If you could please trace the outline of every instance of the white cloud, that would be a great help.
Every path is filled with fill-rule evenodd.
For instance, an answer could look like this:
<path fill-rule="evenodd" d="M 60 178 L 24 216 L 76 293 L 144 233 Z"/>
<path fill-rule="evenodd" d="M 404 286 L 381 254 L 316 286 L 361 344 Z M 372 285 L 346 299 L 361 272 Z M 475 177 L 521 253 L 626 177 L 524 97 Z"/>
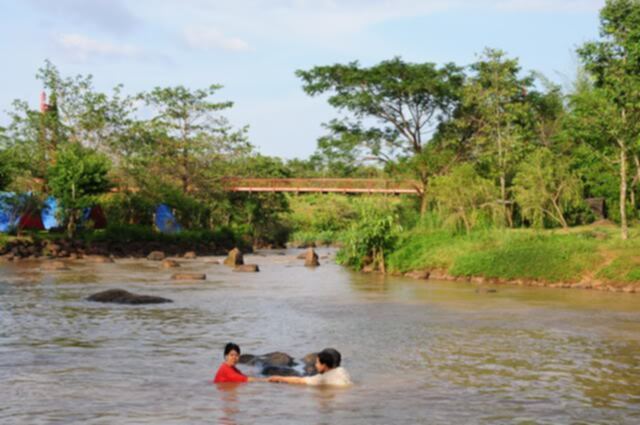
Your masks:
<path fill-rule="evenodd" d="M 604 0 L 503 0 L 501 1 L 493 1 L 495 8 L 500 10 L 515 11 L 548 12 L 589 12 L 596 11 L 603 7 L 605 2 Z"/>
<path fill-rule="evenodd" d="M 56 44 L 74 59 L 82 61 L 85 61 L 93 57 L 114 58 L 126 58 L 131 59 L 140 58 L 144 56 L 142 49 L 129 44 L 118 44 L 106 41 L 101 41 L 79 34 L 61 34 L 55 37 Z"/>
<path fill-rule="evenodd" d="M 185 28 L 183 34 L 184 41 L 192 48 L 207 49 L 220 49 L 232 51 L 245 51 L 249 49 L 249 44 L 245 41 L 239 38 L 227 37 L 219 30 L 212 28 L 208 28 L 201 26 L 190 26 Z"/>

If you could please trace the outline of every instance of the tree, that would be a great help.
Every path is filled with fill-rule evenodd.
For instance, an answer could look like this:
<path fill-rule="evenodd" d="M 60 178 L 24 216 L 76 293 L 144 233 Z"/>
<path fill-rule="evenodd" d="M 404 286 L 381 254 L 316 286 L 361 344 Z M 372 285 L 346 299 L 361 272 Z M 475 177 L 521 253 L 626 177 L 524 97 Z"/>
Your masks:
<path fill-rule="evenodd" d="M 460 69 L 451 63 L 439 68 L 433 63 L 411 64 L 395 58 L 367 68 L 361 66 L 356 62 L 316 67 L 308 71 L 299 70 L 295 74 L 302 79 L 305 92 L 312 96 L 330 93 L 328 103 L 346 114 L 341 120 L 335 120 L 326 125 L 331 134 L 320 141 L 322 152 L 328 153 L 332 144 L 336 149 L 332 155 L 352 160 L 351 151 L 359 151 L 358 156 L 386 163 L 392 162 L 399 157 L 409 157 L 420 155 L 428 144 L 434 131 L 439 124 L 450 117 L 456 106 L 459 93 L 464 77 Z M 428 168 L 424 161 L 415 162 L 419 167 L 413 170 L 421 183 L 421 189 L 424 201 L 429 178 L 439 171 Z M 426 203 L 422 201 L 422 211 L 426 209 Z"/>
<path fill-rule="evenodd" d="M 191 90 L 182 86 L 163 88 L 158 87 L 148 93 L 139 94 L 139 98 L 144 100 L 148 106 L 155 110 L 155 116 L 147 123 L 157 138 L 153 147 L 154 163 L 159 166 L 160 171 L 176 179 L 184 194 L 192 191 L 197 180 L 205 176 L 205 171 L 214 167 L 216 162 L 223 158 L 247 153 L 252 149 L 246 138 L 246 128 L 234 132 L 225 117 L 218 113 L 233 106 L 232 102 L 212 102 L 208 99 L 222 87 L 218 85 L 212 85 L 205 89 Z"/>
<path fill-rule="evenodd" d="M 107 175 L 110 165 L 108 159 L 103 155 L 92 150 L 75 143 L 70 143 L 65 145 L 58 150 L 56 163 L 49 168 L 48 177 L 51 194 L 60 201 L 69 237 L 75 236 L 77 223 L 84 208 L 91 207 L 95 202 L 96 196 L 105 192 L 109 189 L 110 185 Z"/>
<path fill-rule="evenodd" d="M 28 179 L 38 178 L 43 182 L 41 189 L 46 188 L 46 176 L 48 168 L 55 163 L 58 147 L 70 142 L 93 148 L 114 155 L 113 150 L 127 132 L 132 120 L 131 115 L 134 111 L 132 98 L 122 95 L 120 86 L 116 87 L 111 95 L 98 92 L 94 89 L 92 76 L 63 77 L 57 68 L 49 61 L 45 61 L 44 66 L 38 70 L 36 77 L 42 84 L 44 95 L 48 94 L 48 100 L 43 98 L 39 109 L 32 110 L 28 102 L 17 100 L 13 102 L 13 110 L 10 114 L 12 120 L 7 130 L 8 146 L 21 171 Z"/>
<path fill-rule="evenodd" d="M 469 134 L 468 138 L 470 159 L 478 163 L 487 170 L 487 174 L 498 181 L 500 203 L 503 211 L 503 219 L 509 227 L 513 227 L 513 212 L 510 185 L 517 163 L 523 155 L 525 146 L 526 126 L 530 121 L 530 106 L 527 102 L 530 88 L 533 83 L 532 77 L 519 78 L 520 67 L 517 59 L 507 59 L 504 52 L 487 48 L 479 61 L 470 67 L 474 73 L 464 88 L 461 109 L 458 113 L 457 125 L 461 128 L 460 132 Z"/>
<path fill-rule="evenodd" d="M 628 154 L 638 155 L 637 141 L 640 140 L 640 0 L 607 0 L 605 7 L 601 10 L 600 17 L 601 40 L 587 43 L 577 50 L 586 70 L 594 77 L 595 89 L 589 106 L 598 108 L 593 112 L 606 114 L 607 139 L 602 140 L 601 149 L 613 149 L 619 159 L 620 185 L 619 195 L 620 209 L 621 233 L 623 239 L 628 239 L 627 206 L 628 176 Z"/>
<path fill-rule="evenodd" d="M 435 177 L 431 182 L 429 188 L 433 199 L 448 223 L 456 227 L 463 226 L 468 234 L 480 222 L 482 217 L 491 218 L 495 215 L 497 191 L 492 181 L 479 176 L 471 164 L 467 163 L 454 167 L 448 174 Z"/>
<path fill-rule="evenodd" d="M 582 202 L 582 188 L 579 178 L 569 170 L 569 161 L 558 158 L 548 149 L 543 148 L 536 151 L 519 165 L 517 174 L 514 179 L 514 185 L 515 199 L 522 209 L 523 217 L 532 221 L 535 226 L 542 227 L 544 223 L 544 218 L 548 218 L 565 228 L 569 228 L 565 216 L 565 212 L 569 207 L 577 205 Z"/>

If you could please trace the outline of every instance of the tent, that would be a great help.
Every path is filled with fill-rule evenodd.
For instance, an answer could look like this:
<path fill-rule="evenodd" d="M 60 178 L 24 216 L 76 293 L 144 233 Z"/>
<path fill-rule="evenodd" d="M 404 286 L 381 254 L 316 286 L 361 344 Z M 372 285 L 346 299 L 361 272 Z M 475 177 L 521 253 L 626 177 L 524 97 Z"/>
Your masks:
<path fill-rule="evenodd" d="M 98 204 L 93 206 L 85 209 L 83 215 L 83 220 L 82 218 L 83 223 L 89 220 L 93 221 L 93 229 L 103 229 L 107 227 L 107 220 L 105 215 L 102 209 Z"/>
<path fill-rule="evenodd" d="M 18 194 L 8 192 L 0 193 L 0 232 L 7 232 L 14 228 L 21 230 L 45 230 L 41 216 L 41 211 L 39 207 L 39 202 L 32 197 L 30 193 Z M 26 209 L 28 212 L 19 214 Z M 43 209 L 46 210 L 46 205 Z"/>
<path fill-rule="evenodd" d="M 159 231 L 163 233 L 168 233 L 170 234 L 179 232 L 183 229 L 177 221 L 170 208 L 165 204 L 159 204 L 156 210 L 154 222 L 156 227 Z"/>
<path fill-rule="evenodd" d="M 45 230 L 45 228 L 41 216 L 40 212 L 29 212 L 22 214 L 18 222 L 18 229 L 23 230 Z"/>

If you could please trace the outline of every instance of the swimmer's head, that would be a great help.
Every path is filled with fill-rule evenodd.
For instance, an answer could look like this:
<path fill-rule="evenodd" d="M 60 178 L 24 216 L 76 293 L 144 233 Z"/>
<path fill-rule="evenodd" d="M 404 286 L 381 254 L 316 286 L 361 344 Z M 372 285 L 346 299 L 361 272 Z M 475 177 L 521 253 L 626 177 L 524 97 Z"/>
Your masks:
<path fill-rule="evenodd" d="M 329 353 L 325 351 L 321 351 L 323 352 L 318 353 L 315 366 L 318 373 L 324 373 L 336 367 L 335 364 L 335 360 L 334 356 Z"/>
<path fill-rule="evenodd" d="M 339 367 L 341 363 L 341 354 L 336 349 L 332 348 L 326 348 L 321 351 L 328 353 L 334 357 L 334 367 Z"/>
<path fill-rule="evenodd" d="M 240 354 L 241 353 L 240 348 L 237 344 L 231 342 L 225 345 L 224 354 L 225 362 L 233 367 L 238 362 Z"/>

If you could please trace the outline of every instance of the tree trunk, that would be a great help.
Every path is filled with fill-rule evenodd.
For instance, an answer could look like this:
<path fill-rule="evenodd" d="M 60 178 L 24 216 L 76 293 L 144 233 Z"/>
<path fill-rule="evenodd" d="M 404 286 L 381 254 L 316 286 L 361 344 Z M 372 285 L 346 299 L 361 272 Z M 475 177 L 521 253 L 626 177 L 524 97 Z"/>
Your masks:
<path fill-rule="evenodd" d="M 421 179 L 422 186 L 422 190 L 420 194 L 421 198 L 420 200 L 421 204 L 420 209 L 420 215 L 422 219 L 425 215 L 427 210 L 428 205 L 427 198 L 427 191 L 428 179 L 423 176 Z"/>
<path fill-rule="evenodd" d="M 628 233 L 628 226 L 626 212 L 627 188 L 627 157 L 626 146 L 624 142 L 619 142 L 620 148 L 620 208 L 621 230 L 621 236 L 623 240 L 627 240 L 629 236 Z"/>

